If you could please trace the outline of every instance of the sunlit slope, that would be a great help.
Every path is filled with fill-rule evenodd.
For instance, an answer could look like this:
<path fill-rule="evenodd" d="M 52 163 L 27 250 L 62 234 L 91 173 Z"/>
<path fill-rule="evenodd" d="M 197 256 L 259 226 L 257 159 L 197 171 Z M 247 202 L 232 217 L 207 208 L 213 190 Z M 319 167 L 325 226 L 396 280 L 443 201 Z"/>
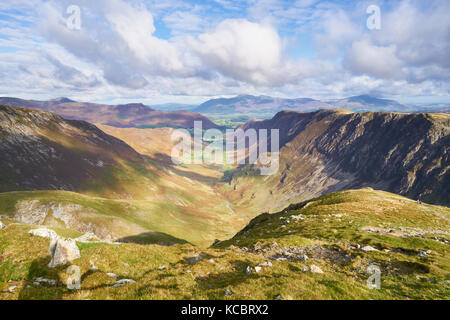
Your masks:
<path fill-rule="evenodd" d="M 116 245 L 77 243 L 81 250 L 81 258 L 71 263 L 81 267 L 83 278 L 81 291 L 69 291 L 64 285 L 67 278 L 66 267 L 47 269 L 49 239 L 32 237 L 26 233 L 34 227 L 3 220 L 8 227 L 0 232 L 0 299 L 7 299 L 382 299 L 449 299 L 450 293 L 449 208 L 420 204 L 406 198 L 385 192 L 363 189 L 330 194 L 292 207 L 284 212 L 273 215 L 263 215 L 255 219 L 248 228 L 232 239 L 207 249 L 185 244 L 176 244 L 172 246 L 125 244 Z M 380 267 L 381 290 L 367 288 L 367 279 L 372 275 L 366 271 L 371 264 Z M 112 272 L 123 278 L 134 279 L 136 283 L 113 289 L 116 280 L 106 274 Z M 38 276 L 58 281 L 57 287 L 32 284 Z M 80 234 L 68 229 L 55 228 L 58 233 L 66 237 L 76 237 Z M 8 293 L 9 286 L 18 286 L 13 293 Z M 364 251 L 368 245 L 378 251 Z M 313 273 L 318 267 L 323 273 Z M 262 265 L 258 273 L 254 267 Z M 92 271 L 92 262 L 97 269 Z M 248 275 L 248 266 L 252 271 Z"/>
<path fill-rule="evenodd" d="M 58 191 L 31 191 L 29 192 L 13 192 L 0 194 L 0 219 L 5 218 L 25 223 L 37 225 L 46 225 L 72 229 L 81 233 L 91 232 L 101 239 L 114 241 L 122 238 L 133 237 L 130 241 L 146 243 L 163 243 L 180 242 L 175 240 L 171 240 L 165 235 L 198 245 L 206 246 L 211 244 L 216 238 L 223 239 L 232 235 L 240 225 L 244 224 L 240 217 L 235 215 L 223 205 L 211 203 L 206 208 L 192 207 L 187 203 L 150 200 L 116 200 L 86 196 L 72 192 Z"/>

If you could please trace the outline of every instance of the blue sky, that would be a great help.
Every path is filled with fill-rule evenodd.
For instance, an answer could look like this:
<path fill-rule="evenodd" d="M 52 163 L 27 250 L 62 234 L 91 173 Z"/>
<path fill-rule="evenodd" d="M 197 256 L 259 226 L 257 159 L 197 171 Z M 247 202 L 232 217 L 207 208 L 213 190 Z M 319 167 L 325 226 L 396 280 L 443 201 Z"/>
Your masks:
<path fill-rule="evenodd" d="M 342 1 L 301 0 L 293 1 L 267 0 L 164 1 L 123 0 L 9 0 L 0 2 L 0 95 L 37 99 L 45 99 L 63 96 L 85 101 L 114 103 L 138 101 L 150 104 L 170 102 L 198 103 L 210 98 L 243 94 L 266 95 L 285 97 L 339 98 L 362 94 L 369 94 L 414 103 L 450 103 L 449 91 L 450 73 L 450 2 L 446 0 Z M 366 21 L 370 16 L 366 11 L 371 4 L 380 7 L 381 30 L 368 30 Z M 81 28 L 69 28 L 67 8 L 75 4 L 80 10 Z"/>

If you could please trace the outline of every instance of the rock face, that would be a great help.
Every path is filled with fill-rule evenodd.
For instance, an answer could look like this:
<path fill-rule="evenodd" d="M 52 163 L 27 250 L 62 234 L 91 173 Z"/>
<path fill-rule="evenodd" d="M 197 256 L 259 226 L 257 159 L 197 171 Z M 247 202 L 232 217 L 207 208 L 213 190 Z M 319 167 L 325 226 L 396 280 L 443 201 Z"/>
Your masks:
<path fill-rule="evenodd" d="M 71 261 L 80 258 L 80 252 L 74 240 L 70 239 L 56 238 L 51 241 L 49 252 L 51 257 L 51 260 L 48 266 L 49 268 L 53 268 L 65 265 Z"/>
<path fill-rule="evenodd" d="M 332 192 L 369 187 L 398 194 L 436 204 L 450 204 L 450 116 L 426 114 L 372 113 L 356 113 L 346 110 L 325 110 L 307 113 L 288 111 L 278 113 L 273 119 L 245 124 L 242 129 L 280 129 L 280 165 L 277 173 L 255 182 L 254 177 L 249 178 L 238 171 L 229 180 L 229 189 L 242 194 L 252 205 L 260 211 L 276 212 L 292 203 L 296 203 Z M 258 183 L 257 191 L 250 187 Z M 262 183 L 266 188 L 259 188 Z"/>

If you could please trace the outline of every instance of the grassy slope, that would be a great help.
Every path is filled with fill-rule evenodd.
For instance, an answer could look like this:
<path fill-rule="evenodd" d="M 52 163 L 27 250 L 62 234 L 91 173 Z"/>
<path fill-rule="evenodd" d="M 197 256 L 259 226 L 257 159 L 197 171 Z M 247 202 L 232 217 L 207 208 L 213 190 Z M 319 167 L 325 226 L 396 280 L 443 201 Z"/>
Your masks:
<path fill-rule="evenodd" d="M 82 290 L 72 293 L 62 285 L 67 277 L 64 268 L 49 270 L 45 266 L 48 262 L 48 240 L 37 238 L 32 241 L 26 233 L 31 227 L 15 224 L 0 232 L 0 299 L 186 299 L 272 299 L 279 295 L 284 299 L 449 299 L 450 251 L 443 240 L 449 241 L 450 212 L 449 208 L 418 204 L 406 198 L 384 192 L 363 189 L 327 195 L 274 215 L 263 215 L 255 219 L 249 227 L 233 238 L 220 244 L 214 249 L 202 249 L 188 244 L 169 246 L 125 244 L 118 246 L 103 244 L 92 245 L 80 244 L 81 258 L 73 263 L 81 267 L 83 275 Z M 264 262 L 278 248 L 294 247 L 310 250 L 308 261 L 272 261 L 273 267 L 266 267 L 259 273 L 245 274 L 245 268 Z M 393 228 L 402 227 L 410 231 L 415 227 L 428 231 L 421 236 L 406 237 L 362 231 L 363 227 Z M 381 267 L 382 290 L 371 290 L 366 287 L 367 274 L 366 267 L 374 263 Z M 61 284 L 55 288 L 23 288 L 39 275 L 59 280 Z M 136 279 L 137 283 L 116 289 L 110 287 L 115 281 L 104 273 L 113 272 L 124 278 Z M 192 265 L 187 264 L 183 257 L 190 257 L 197 253 L 203 253 L 207 259 Z M 301 271 L 303 267 L 314 264 L 323 268 L 324 275 Z M 379 251 L 366 253 L 354 247 L 358 244 L 375 246 Z M 286 217 L 302 214 L 305 220 L 286 223 Z M 423 258 L 418 256 L 419 250 L 431 250 L 430 254 Z M 100 272 L 90 272 L 90 261 L 94 262 Z M 14 293 L 7 293 L 7 287 L 17 284 L 18 288 Z M 225 296 L 225 289 L 233 290 L 232 296 Z M 157 270 L 160 265 L 165 265 L 167 270 Z"/>
<path fill-rule="evenodd" d="M 13 219 L 17 212 L 16 205 L 21 201 L 38 200 L 40 204 L 54 204 L 58 205 L 73 204 L 81 206 L 86 209 L 77 213 L 79 221 L 91 223 L 98 227 L 107 228 L 116 237 L 126 237 L 135 236 L 148 232 L 161 232 L 161 242 L 165 242 L 165 234 L 198 245 L 205 246 L 209 245 L 217 238 L 226 238 L 234 234 L 236 225 L 232 223 L 242 224 L 241 218 L 233 214 L 225 207 L 217 207 L 218 212 L 211 214 L 209 210 L 214 208 L 212 203 L 209 208 L 194 208 L 182 205 L 178 206 L 165 201 L 145 200 L 114 200 L 87 196 L 75 193 L 62 191 L 36 191 L 32 192 L 13 192 L 0 194 L 0 213 Z M 45 224 L 63 227 L 66 225 L 57 221 L 47 219 Z M 152 235 L 147 242 L 159 242 Z M 144 234 L 140 239 L 145 239 Z"/>

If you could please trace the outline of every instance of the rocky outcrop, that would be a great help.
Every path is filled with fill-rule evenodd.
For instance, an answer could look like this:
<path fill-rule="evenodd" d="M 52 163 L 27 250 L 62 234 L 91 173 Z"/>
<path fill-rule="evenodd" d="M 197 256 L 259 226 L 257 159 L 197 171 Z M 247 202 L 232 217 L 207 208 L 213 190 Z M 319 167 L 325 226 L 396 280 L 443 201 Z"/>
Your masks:
<path fill-rule="evenodd" d="M 41 228 L 39 229 L 33 229 L 29 231 L 29 234 L 33 236 L 43 237 L 44 238 L 48 238 L 52 240 L 58 238 L 58 236 L 55 231 L 45 228 Z"/>
<path fill-rule="evenodd" d="M 54 268 L 59 266 L 63 266 L 72 261 L 80 258 L 80 252 L 77 246 L 75 241 L 72 239 L 64 239 L 59 237 L 52 240 L 50 246 L 49 253 L 51 257 L 51 260 L 48 266 L 50 268 Z"/>

